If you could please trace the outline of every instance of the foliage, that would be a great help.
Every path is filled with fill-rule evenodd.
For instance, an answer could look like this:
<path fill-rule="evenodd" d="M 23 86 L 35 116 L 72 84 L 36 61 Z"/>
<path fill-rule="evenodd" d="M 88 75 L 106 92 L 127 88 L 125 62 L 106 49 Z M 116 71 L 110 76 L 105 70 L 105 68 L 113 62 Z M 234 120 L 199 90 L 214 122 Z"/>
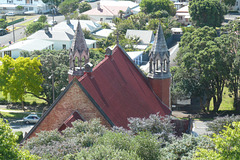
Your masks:
<path fill-rule="evenodd" d="M 15 60 L 14 60 L 10 57 L 6 55 L 2 58 L 0 58 L 0 61 L 2 61 L 2 65 L 0 67 L 0 90 L 2 90 L 5 97 L 7 100 L 8 95 L 10 95 L 10 99 L 14 101 L 19 101 L 17 100 L 23 101 L 25 97 L 24 97 L 26 93 L 30 92 L 36 95 L 40 95 L 39 94 L 42 89 L 41 84 L 43 82 L 43 78 L 39 68 L 41 65 L 40 61 L 36 58 L 32 58 L 34 59 L 20 57 Z"/>
<path fill-rule="evenodd" d="M 90 62 L 95 66 L 104 59 L 105 55 L 105 51 L 103 49 L 99 48 L 93 48 L 89 50 L 90 54 Z"/>
<path fill-rule="evenodd" d="M 7 29 L 5 28 L 9 25 L 8 24 L 5 19 L 0 19 L 0 28 Z"/>
<path fill-rule="evenodd" d="M 26 28 L 25 33 L 28 35 L 32 34 L 39 30 L 44 28 L 45 26 L 45 24 L 41 22 L 36 22 L 34 23 L 30 23 Z"/>
<path fill-rule="evenodd" d="M 196 28 L 194 26 L 191 26 L 187 27 L 181 27 L 181 28 L 183 32 L 183 33 L 190 32 L 190 33 L 194 32 Z"/>
<path fill-rule="evenodd" d="M 175 10 L 174 5 L 172 1 L 168 0 L 142 0 L 140 4 L 141 11 L 147 14 L 153 13 L 159 11 L 160 9 L 160 11 L 164 10 L 168 12 L 168 14 L 174 16 L 176 11 L 176 8 Z"/>
<path fill-rule="evenodd" d="M 24 9 L 24 7 L 19 5 L 15 8 L 20 11 Z"/>
<path fill-rule="evenodd" d="M 229 127 L 233 128 L 232 123 L 233 122 L 238 122 L 240 121 L 240 117 L 238 114 L 237 116 L 231 115 L 233 116 L 226 115 L 228 116 L 221 117 L 217 117 L 211 122 L 207 123 L 208 129 L 210 131 L 211 131 L 216 134 L 219 134 L 221 131 L 226 129 L 225 126 L 229 126 Z"/>
<path fill-rule="evenodd" d="M 68 56 L 68 51 L 66 50 L 57 51 L 55 50 L 43 50 L 41 51 L 35 51 L 31 54 L 31 58 L 39 57 L 38 58 L 42 65 L 40 68 L 42 74 L 44 79 L 43 83 L 41 84 L 42 90 L 41 94 L 40 95 L 32 94 L 35 96 L 46 101 L 47 102 L 49 106 L 53 101 L 52 78 L 49 79 L 53 71 L 54 77 L 54 84 L 55 98 L 60 94 L 62 89 L 68 84 L 68 73 L 67 75 L 69 63 Z"/>
<path fill-rule="evenodd" d="M 94 37 L 89 30 L 85 29 L 81 30 L 83 31 L 85 39 L 96 39 Z"/>
<path fill-rule="evenodd" d="M 100 25 L 101 25 L 103 29 L 110 29 L 111 28 L 109 24 L 104 22 L 101 22 Z"/>
<path fill-rule="evenodd" d="M 16 137 L 18 137 L 16 142 L 19 143 L 20 143 L 23 138 L 23 132 L 22 131 L 18 131 L 14 133 L 18 136 Z"/>
<path fill-rule="evenodd" d="M 236 160 L 240 159 L 240 122 L 233 122 L 231 126 L 226 126 L 226 129 L 222 131 L 217 136 L 215 133 L 211 139 L 215 145 L 215 147 L 213 148 L 205 148 L 201 147 L 196 154 L 195 160 L 196 159 L 217 159 L 222 160 L 229 159 Z"/>
<path fill-rule="evenodd" d="M 42 0 L 43 3 L 48 3 L 52 4 L 56 6 L 60 6 L 58 5 L 63 1 L 61 0 Z"/>
<path fill-rule="evenodd" d="M 85 2 L 82 2 L 79 4 L 79 8 L 77 9 L 79 9 L 79 13 L 81 13 L 89 10 L 92 9 L 91 5 L 89 3 Z"/>
<path fill-rule="evenodd" d="M 29 151 L 25 150 L 19 148 L 18 143 L 17 145 L 16 141 L 18 137 L 12 131 L 9 124 L 4 122 L 3 119 L 0 118 L 0 159 L 15 159 L 19 160 L 23 159 L 28 160 L 33 160 L 38 159 L 38 157 L 30 154 Z"/>
<path fill-rule="evenodd" d="M 150 118 L 128 118 L 129 124 L 128 126 L 133 133 L 136 134 L 140 132 L 147 131 L 153 134 L 159 135 L 157 136 L 160 138 L 169 139 L 174 133 L 174 127 L 172 123 L 171 124 L 171 119 L 169 116 L 163 117 L 158 114 L 152 114 L 148 117 Z"/>
<path fill-rule="evenodd" d="M 236 2 L 235 0 L 223 0 L 222 2 L 226 4 L 224 5 L 230 6 L 234 6 Z"/>
<path fill-rule="evenodd" d="M 38 19 L 38 23 L 39 22 L 45 23 L 47 21 L 47 17 L 45 15 L 41 15 Z"/>
<path fill-rule="evenodd" d="M 180 67 L 177 70 L 174 76 L 176 83 L 186 94 L 187 95 L 200 97 L 202 99 L 205 95 L 207 99 L 207 107 L 208 111 L 211 98 L 213 98 L 214 108 L 214 112 L 218 111 L 219 108 L 222 101 L 222 95 L 225 82 L 228 77 L 230 69 L 230 63 L 228 60 L 228 55 L 224 53 L 226 53 L 226 49 L 224 46 L 225 43 L 223 42 L 222 37 L 217 37 L 216 31 L 212 28 L 205 26 L 206 27 L 196 29 L 194 32 L 190 33 L 189 32 L 185 33 L 181 39 L 179 52 L 177 53 L 177 57 L 176 59 Z"/>
<path fill-rule="evenodd" d="M 59 12 L 64 15 L 66 16 L 75 11 L 78 7 L 78 0 L 66 0 L 62 2 L 59 6 Z"/>
<path fill-rule="evenodd" d="M 196 23 L 196 26 L 203 27 L 203 26 L 218 27 L 220 26 L 224 19 L 224 14 L 226 14 L 226 8 L 221 4 L 219 0 L 200 0 L 202 1 L 197 0 L 193 0 L 189 2 L 189 12 L 192 19 L 192 21 Z"/>
<path fill-rule="evenodd" d="M 82 14 L 77 18 L 80 20 L 90 20 L 90 17 L 87 15 Z"/>

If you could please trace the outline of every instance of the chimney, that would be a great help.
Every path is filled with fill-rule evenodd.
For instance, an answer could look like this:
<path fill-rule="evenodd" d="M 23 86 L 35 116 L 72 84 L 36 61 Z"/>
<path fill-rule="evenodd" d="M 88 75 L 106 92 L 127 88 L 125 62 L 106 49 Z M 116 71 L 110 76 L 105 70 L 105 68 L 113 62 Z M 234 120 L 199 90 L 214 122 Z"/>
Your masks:
<path fill-rule="evenodd" d="M 49 32 L 49 27 L 47 26 L 45 26 L 44 30 L 47 35 Z"/>
<path fill-rule="evenodd" d="M 93 66 L 89 61 L 85 66 L 85 73 L 91 73 L 92 71 Z"/>
<path fill-rule="evenodd" d="M 101 10 L 100 3 L 99 1 L 97 4 L 97 9 L 100 11 Z"/>

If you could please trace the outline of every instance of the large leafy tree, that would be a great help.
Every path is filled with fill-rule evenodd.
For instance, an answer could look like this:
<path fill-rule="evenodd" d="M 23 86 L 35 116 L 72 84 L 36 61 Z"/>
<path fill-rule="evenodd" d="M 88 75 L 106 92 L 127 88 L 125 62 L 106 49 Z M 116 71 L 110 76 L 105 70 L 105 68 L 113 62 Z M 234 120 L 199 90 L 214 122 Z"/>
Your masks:
<path fill-rule="evenodd" d="M 79 9 L 78 7 L 79 11 L 79 13 L 85 12 L 86 11 L 92 9 L 91 5 L 89 3 L 85 2 L 81 2 L 79 5 Z"/>
<path fill-rule="evenodd" d="M 32 34 L 39 30 L 44 28 L 45 24 L 45 23 L 40 22 L 36 22 L 34 23 L 30 23 L 26 28 L 25 33 L 28 35 Z"/>
<path fill-rule="evenodd" d="M 223 2 L 228 6 L 234 6 L 236 2 L 236 0 L 222 0 L 222 2 Z"/>
<path fill-rule="evenodd" d="M 222 94 L 224 86 L 229 74 L 230 68 L 230 63 L 227 58 L 228 54 L 226 54 L 226 48 L 222 39 L 217 37 L 216 30 L 210 27 L 206 26 L 198 29 L 191 33 L 189 32 L 185 33 L 181 40 L 180 45 L 180 49 L 176 59 L 180 67 L 178 68 L 174 77 L 177 82 L 177 85 L 181 86 L 185 92 L 191 96 L 197 96 L 201 98 L 206 97 L 208 106 L 212 97 L 213 99 L 214 107 L 214 111 L 218 111 L 219 108 L 222 101 Z"/>
<path fill-rule="evenodd" d="M 240 22 L 238 21 L 230 21 L 229 23 L 221 28 L 222 32 L 222 34 L 221 36 L 225 44 L 227 52 L 229 55 L 229 61 L 233 62 L 231 64 L 230 76 L 228 80 L 228 87 L 230 91 L 234 97 L 234 106 L 237 111 L 240 111 L 240 102 L 239 98 L 240 82 L 240 53 L 239 51 L 240 47 L 239 42 L 240 44 L 240 38 L 239 34 L 240 30 Z"/>
<path fill-rule="evenodd" d="M 175 10 L 174 5 L 172 1 L 168 0 L 142 0 L 140 4 L 141 10 L 142 11 L 147 14 L 154 13 L 160 11 L 166 10 L 170 16 L 171 15 L 174 16 L 176 11 L 176 8 Z"/>
<path fill-rule="evenodd" d="M 63 1 L 61 0 L 42 0 L 43 3 L 47 3 L 51 4 L 55 6 L 59 6 L 59 4 Z"/>
<path fill-rule="evenodd" d="M 56 97 L 60 94 L 62 89 L 67 86 L 68 80 L 68 73 L 67 75 L 69 65 L 68 54 L 67 50 L 58 51 L 54 50 L 44 50 L 40 51 L 34 51 L 31 56 L 33 58 L 38 57 L 38 58 L 42 64 L 40 68 L 44 79 L 43 83 L 41 84 L 42 90 L 40 95 L 33 94 L 37 97 L 44 100 L 50 105 L 53 101 L 53 96 L 52 75 L 53 73 L 54 83 L 54 89 L 55 97 Z"/>
<path fill-rule="evenodd" d="M 78 0 L 66 0 L 62 2 L 59 6 L 59 12 L 65 16 L 67 16 L 75 11 L 78 7 Z"/>
<path fill-rule="evenodd" d="M 24 97 L 26 93 L 31 93 L 36 95 L 40 95 L 39 94 L 42 89 L 41 84 L 43 82 L 43 78 L 41 73 L 40 72 L 40 68 L 41 64 L 39 60 L 36 58 L 33 59 L 20 57 L 15 60 L 14 60 L 10 57 L 6 55 L 2 58 L 0 58 L 0 61 L 2 61 L 2 65 L 0 67 L 0 88 L 3 92 L 3 94 L 7 99 L 8 95 L 10 95 L 10 99 L 14 101 L 18 101 L 19 100 L 23 102 L 24 101 Z"/>
<path fill-rule="evenodd" d="M 201 27 L 205 26 L 216 27 L 220 26 L 224 19 L 224 15 L 226 12 L 226 8 L 218 1 L 220 0 L 193 0 L 189 2 L 189 12 L 193 22 L 195 22 L 197 26 Z"/>
<path fill-rule="evenodd" d="M 21 150 L 17 143 L 16 144 L 17 137 L 18 136 L 13 133 L 9 124 L 4 122 L 3 119 L 0 118 L 0 159 L 3 160 L 13 159 L 20 160 L 22 159 L 27 160 L 33 160 L 38 159 L 40 158 L 34 155 L 31 155 L 28 150 Z"/>

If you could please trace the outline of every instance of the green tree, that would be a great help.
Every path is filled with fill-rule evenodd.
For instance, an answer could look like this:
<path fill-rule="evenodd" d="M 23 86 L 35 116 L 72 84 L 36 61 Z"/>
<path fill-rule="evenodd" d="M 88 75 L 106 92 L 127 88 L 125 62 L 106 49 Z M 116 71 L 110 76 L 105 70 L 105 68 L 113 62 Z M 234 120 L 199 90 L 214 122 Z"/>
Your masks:
<path fill-rule="evenodd" d="M 79 5 L 79 9 L 78 7 L 79 13 L 81 13 L 87 11 L 93 8 L 91 6 L 89 3 L 85 2 L 81 2 Z"/>
<path fill-rule="evenodd" d="M 230 6 L 234 6 L 236 2 L 236 0 L 223 0 L 221 1 L 225 3 L 225 5 Z"/>
<path fill-rule="evenodd" d="M 59 6 L 59 12 L 65 16 L 65 17 L 69 15 L 69 14 L 74 12 L 78 7 L 78 0 L 66 0 L 62 2 Z"/>
<path fill-rule="evenodd" d="M 140 4 L 141 11 L 147 14 L 153 13 L 159 11 L 160 9 L 160 11 L 164 10 L 168 12 L 168 14 L 174 16 L 176 12 L 176 8 L 175 10 L 174 5 L 172 1 L 168 0 L 142 0 Z"/>
<path fill-rule="evenodd" d="M 18 101 L 19 100 L 23 102 L 24 101 L 24 97 L 26 93 L 31 93 L 37 95 L 39 95 L 40 91 L 42 90 L 41 85 L 42 81 L 43 83 L 43 78 L 39 68 L 41 65 L 40 61 L 36 58 L 33 59 L 20 57 L 15 60 L 14 60 L 10 57 L 6 55 L 2 58 L 0 58 L 0 61 L 2 61 L 2 65 L 0 67 L 0 90 L 2 90 L 5 97 L 6 99 L 10 94 L 10 99 L 14 101 Z"/>
<path fill-rule="evenodd" d="M 8 25 L 5 19 L 0 19 L 0 28 L 6 29 L 6 28 Z"/>
<path fill-rule="evenodd" d="M 45 24 L 41 22 L 36 22 L 34 23 L 30 23 L 26 28 L 25 33 L 28 35 L 32 34 L 39 30 L 44 28 L 45 26 Z"/>
<path fill-rule="evenodd" d="M 24 7 L 19 5 L 19 6 L 16 7 L 16 9 L 20 11 L 24 9 Z"/>
<path fill-rule="evenodd" d="M 213 138 L 210 138 L 213 142 L 215 146 L 214 148 L 210 148 L 204 147 L 199 148 L 195 158 L 193 159 L 200 159 L 198 160 L 207 159 L 213 159 L 226 160 L 230 159 L 232 160 L 236 160 L 240 159 L 240 122 L 233 122 L 232 126 L 234 127 L 226 126 L 226 130 L 224 130 L 217 135 L 215 134 L 214 133 Z"/>
<path fill-rule="evenodd" d="M 63 1 L 61 0 L 42 0 L 42 2 L 47 4 L 51 4 L 55 6 L 59 6 L 59 4 Z"/>
<path fill-rule="evenodd" d="M 20 160 L 24 159 L 27 160 L 32 160 L 39 159 L 39 157 L 30 154 L 28 150 L 24 150 L 19 148 L 18 144 L 16 143 L 18 136 L 13 133 L 9 123 L 5 123 L 0 117 L 0 159 L 4 160 L 13 159 Z"/>
<path fill-rule="evenodd" d="M 61 93 L 63 88 L 67 86 L 68 82 L 68 74 L 67 74 L 69 66 L 68 54 L 68 50 L 55 51 L 57 50 L 43 50 L 41 51 L 34 51 L 31 56 L 31 58 L 36 58 L 37 56 L 43 66 L 40 67 L 44 80 L 42 84 L 41 83 L 42 90 L 40 94 L 40 95 L 33 94 L 37 97 L 44 100 L 48 103 L 49 107 L 50 105 L 53 101 L 53 95 L 52 80 L 53 79 L 49 78 L 52 74 L 52 70 L 54 75 L 53 77 L 54 79 L 54 88 L 55 98 Z"/>
<path fill-rule="evenodd" d="M 234 108 L 238 111 L 240 111 L 240 102 L 239 98 L 240 82 L 240 53 L 239 51 L 240 47 L 239 42 L 240 44 L 240 38 L 239 34 L 240 30 L 240 22 L 238 21 L 230 21 L 229 23 L 221 28 L 222 35 L 221 36 L 225 45 L 227 52 L 229 56 L 229 61 L 232 62 L 231 65 L 230 76 L 228 80 L 228 85 L 229 90 L 232 94 L 234 97 Z"/>
<path fill-rule="evenodd" d="M 41 15 L 38 19 L 38 22 L 42 22 L 43 23 L 47 22 L 47 17 L 45 15 Z"/>
<path fill-rule="evenodd" d="M 224 19 L 224 14 L 226 13 L 226 9 L 225 6 L 222 5 L 219 0 L 193 0 L 189 2 L 189 12 L 193 22 L 196 23 L 196 26 L 203 27 L 203 26 L 218 27 L 220 26 Z"/>
<path fill-rule="evenodd" d="M 217 37 L 216 30 L 210 27 L 205 26 L 205 27 L 197 29 L 193 33 L 188 32 L 184 34 L 181 40 L 180 45 L 180 49 L 178 53 L 176 59 L 180 67 L 177 70 L 173 78 L 177 81 L 176 85 L 178 85 L 185 91 L 187 95 L 200 97 L 202 99 L 205 95 L 207 98 L 207 107 L 208 109 L 211 98 L 213 98 L 214 109 L 215 113 L 219 108 L 222 101 L 222 94 L 225 83 L 229 75 L 230 69 L 230 63 L 227 58 L 226 50 L 223 45 L 224 44 L 222 39 Z"/>

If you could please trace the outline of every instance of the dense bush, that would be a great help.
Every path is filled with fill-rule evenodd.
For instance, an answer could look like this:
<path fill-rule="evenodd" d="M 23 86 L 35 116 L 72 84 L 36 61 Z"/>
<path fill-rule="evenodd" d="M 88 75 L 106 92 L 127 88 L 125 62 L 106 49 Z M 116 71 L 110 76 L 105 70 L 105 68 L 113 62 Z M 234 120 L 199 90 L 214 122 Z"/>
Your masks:
<path fill-rule="evenodd" d="M 17 131 L 19 132 L 15 132 L 15 135 L 19 136 L 18 137 L 16 141 L 18 143 L 20 143 L 23 138 L 23 132 L 21 131 Z"/>
<path fill-rule="evenodd" d="M 211 122 L 207 124 L 209 132 L 210 131 L 211 131 L 216 134 L 219 134 L 219 132 L 226 129 L 225 126 L 231 125 L 229 126 L 233 128 L 232 123 L 232 122 L 236 122 L 240 121 L 240 115 L 234 116 L 235 115 L 229 116 L 228 115 L 224 117 L 217 117 Z"/>

